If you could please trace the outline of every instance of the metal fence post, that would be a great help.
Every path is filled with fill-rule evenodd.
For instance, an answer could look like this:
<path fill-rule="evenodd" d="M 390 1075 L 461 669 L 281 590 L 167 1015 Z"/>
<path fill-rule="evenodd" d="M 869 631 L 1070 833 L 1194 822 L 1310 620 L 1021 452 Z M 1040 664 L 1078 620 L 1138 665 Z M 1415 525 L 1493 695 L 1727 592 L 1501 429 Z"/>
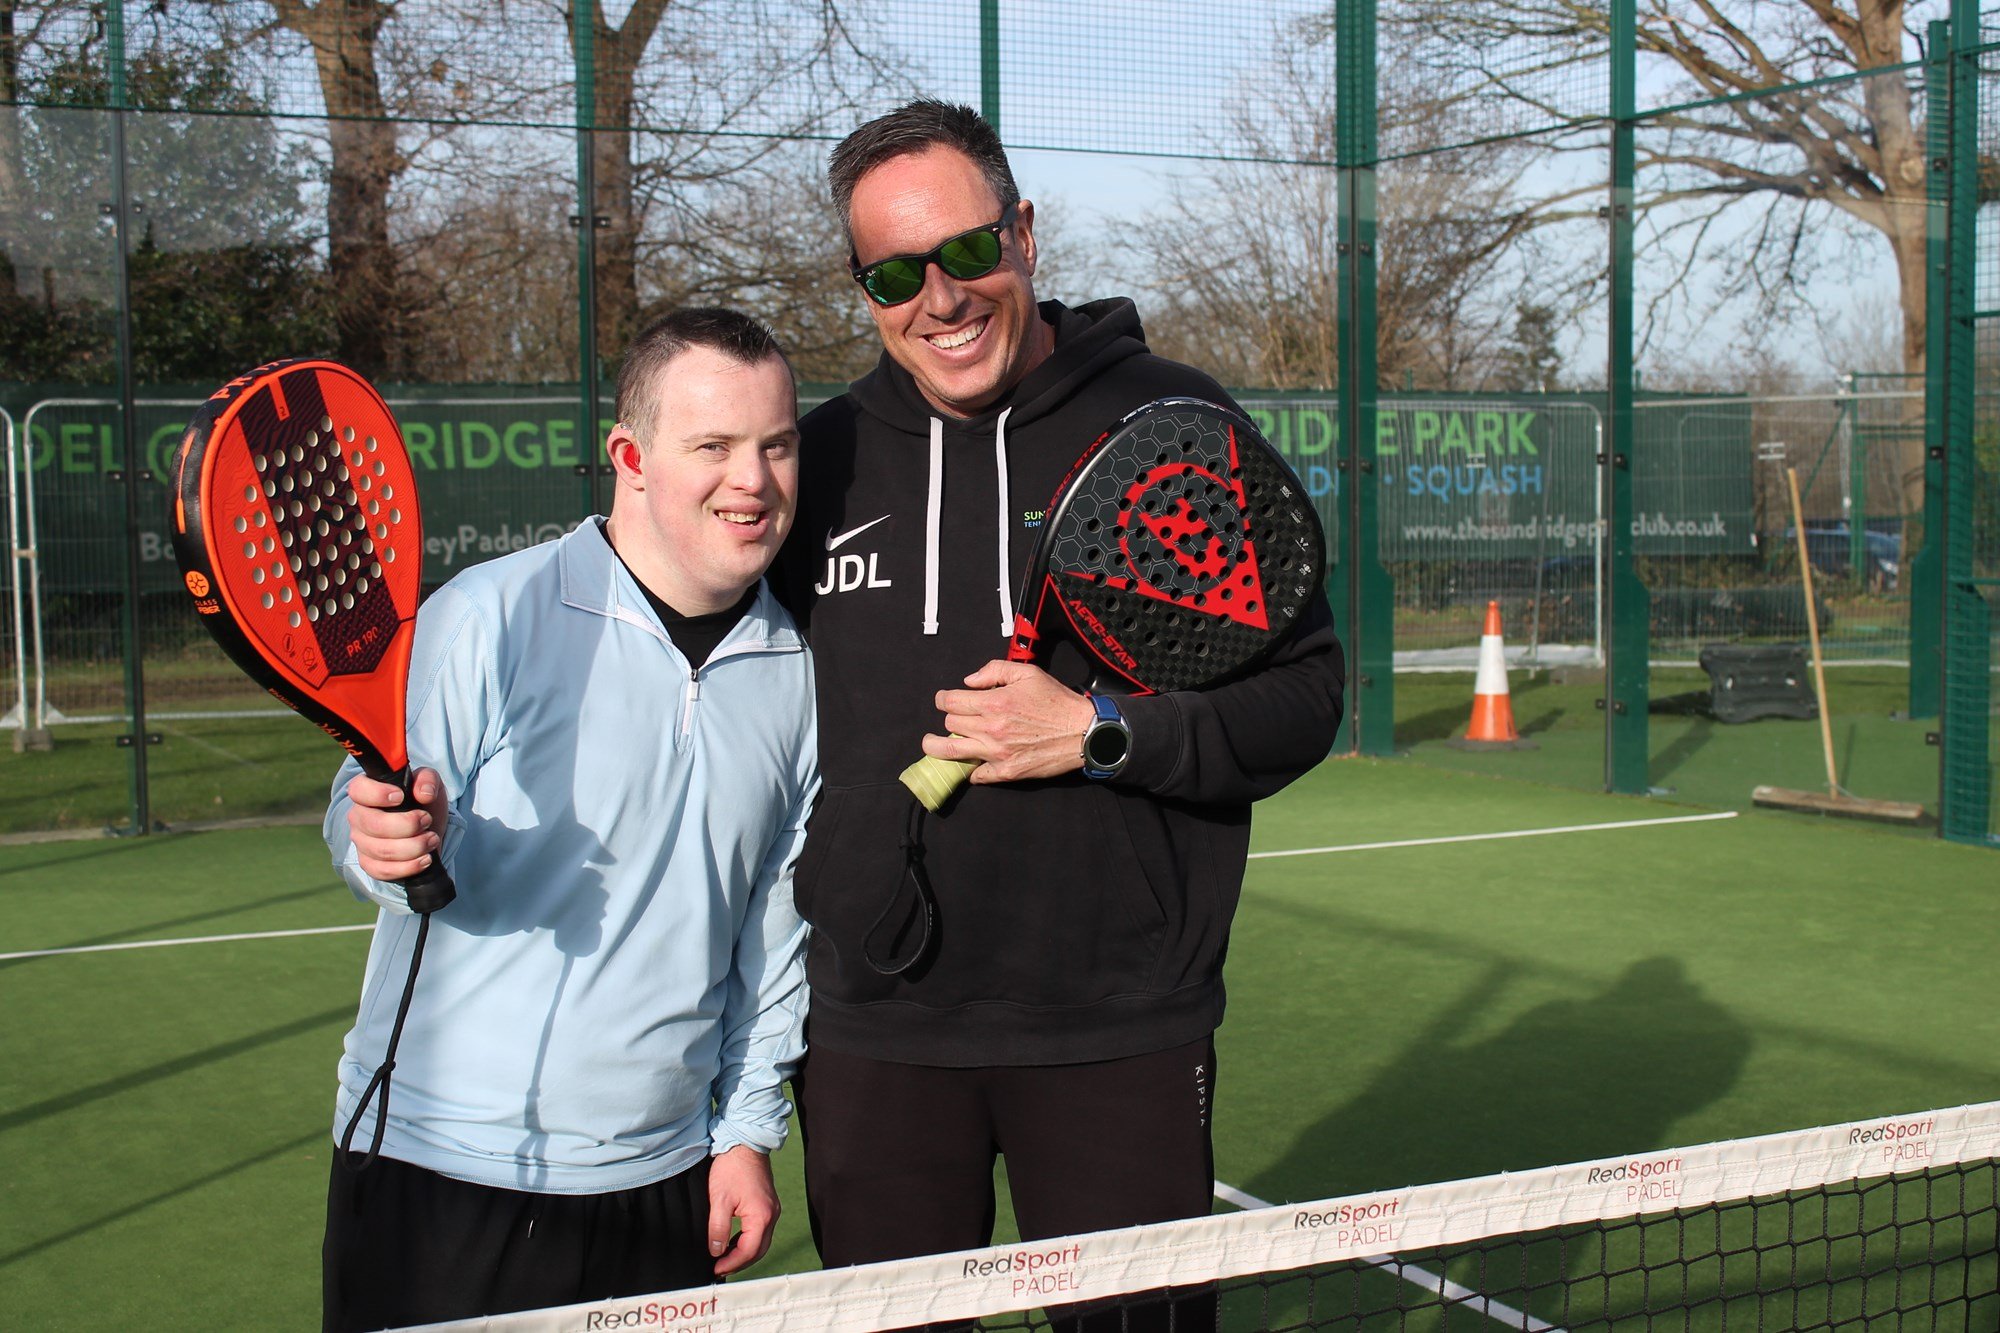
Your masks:
<path fill-rule="evenodd" d="M 1648 790 L 1648 669 L 1649 592 L 1636 576 L 1633 535 L 1633 403 L 1635 384 L 1633 363 L 1636 22 L 1635 0 L 1612 0 L 1611 13 L 1611 176 L 1608 207 L 1610 234 L 1610 310 L 1607 377 L 1609 412 L 1607 448 L 1598 459 L 1606 531 L 1601 589 L 1606 612 L 1605 785 L 1611 792 L 1642 793 Z"/>
<path fill-rule="evenodd" d="M 1338 296 L 1339 450 L 1336 491 L 1339 533 L 1329 554 L 1342 577 L 1329 582 L 1337 623 L 1348 657 L 1347 713 L 1338 747 L 1383 756 L 1394 751 L 1394 592 L 1381 560 L 1378 527 L 1376 209 L 1377 112 L 1376 0 L 1340 0 L 1336 52 L 1336 123 L 1339 184 Z"/>
<path fill-rule="evenodd" d="M 21 453 L 17 453 L 17 431 L 12 415 L 0 407 L 0 439 L 4 439 L 6 462 L 8 582 L 16 672 L 14 707 L 9 711 L 17 720 L 14 744 L 15 751 L 50 748 L 48 734 L 39 717 L 31 712 L 28 686 L 30 671 L 27 632 L 27 584 L 34 576 L 32 566 L 37 557 L 32 537 L 24 534 L 33 527 L 31 519 L 24 530 L 21 502 Z M 40 641 L 40 623 L 35 624 L 36 643 Z"/>
<path fill-rule="evenodd" d="M 1934 19 L 1927 29 L 1926 89 L 1928 158 L 1926 330 L 1922 543 L 1915 552 L 1905 549 L 1903 583 L 1909 598 L 1910 634 L 1908 714 L 1912 719 L 1938 716 L 1944 666 L 1942 643 L 1944 476 L 1947 348 L 1950 344 L 1950 202 L 1952 146 L 1951 87 L 1951 23 Z"/>
<path fill-rule="evenodd" d="M 575 129 L 577 160 L 577 212 L 574 219 L 578 234 L 577 264 L 579 385 L 577 435 L 581 460 L 576 469 L 583 482 L 581 489 L 582 514 L 587 517 L 598 510 L 598 479 L 600 472 L 597 444 L 599 366 L 595 322 L 595 236 L 598 224 L 595 202 L 594 165 L 595 95 L 594 43 L 597 7 L 595 0 L 571 5 L 575 72 Z"/>
<path fill-rule="evenodd" d="M 1984 844 L 1991 838 L 1993 762 L 1989 746 L 1992 648 L 1990 614 L 1975 566 L 1975 498 L 1976 360 L 1977 280 L 1981 170 L 1979 145 L 1980 7 L 1976 0 L 1952 0 L 1950 64 L 1949 245 L 1946 345 L 1928 353 L 1945 361 L 1944 400 L 1942 542 L 1944 562 L 1942 585 L 1943 676 L 1941 704 L 1940 831 L 1947 839 Z"/>
<path fill-rule="evenodd" d="M 980 36 L 981 114 L 998 135 L 1001 123 L 1001 92 L 999 54 L 1000 33 L 999 20 L 999 0 L 980 0 L 979 32 Z"/>
<path fill-rule="evenodd" d="M 1848 530 L 1848 564 L 1858 587 L 1867 588 L 1870 582 L 1870 563 L 1867 555 L 1866 530 L 1867 512 L 1866 433 L 1856 429 L 1855 376 L 1851 372 L 1842 374 L 1839 381 L 1838 432 L 1845 464 L 1843 514 Z"/>
<path fill-rule="evenodd" d="M 116 282 L 117 371 L 120 400 L 120 476 L 124 491 L 126 583 L 123 623 L 125 681 L 130 730 L 121 743 L 131 748 L 130 807 L 133 833 L 144 836 L 152 831 L 144 692 L 144 668 L 139 615 L 141 591 L 139 555 L 138 488 L 145 469 L 138 445 L 130 271 L 132 205 L 127 177 L 126 117 L 127 105 L 123 0 L 109 0 L 104 9 L 113 136 L 111 170 Z"/>

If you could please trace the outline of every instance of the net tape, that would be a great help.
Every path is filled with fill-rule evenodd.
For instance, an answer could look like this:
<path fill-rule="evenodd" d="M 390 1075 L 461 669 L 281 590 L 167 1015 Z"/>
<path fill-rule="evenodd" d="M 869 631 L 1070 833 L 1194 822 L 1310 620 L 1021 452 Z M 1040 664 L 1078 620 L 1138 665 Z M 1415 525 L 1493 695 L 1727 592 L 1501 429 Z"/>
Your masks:
<path fill-rule="evenodd" d="M 1545 1168 L 1052 1240 L 426 1326 L 500 1333 L 584 1333 L 588 1330 L 691 1327 L 736 1333 L 791 1333 L 805 1329 L 860 1333 L 1041 1308 L 1056 1290 L 1063 1305 L 1102 1301 L 1139 1292 L 1272 1273 L 1621 1218 L 1662 1214 L 2000 1158 L 2000 1101 L 1956 1108 Z"/>

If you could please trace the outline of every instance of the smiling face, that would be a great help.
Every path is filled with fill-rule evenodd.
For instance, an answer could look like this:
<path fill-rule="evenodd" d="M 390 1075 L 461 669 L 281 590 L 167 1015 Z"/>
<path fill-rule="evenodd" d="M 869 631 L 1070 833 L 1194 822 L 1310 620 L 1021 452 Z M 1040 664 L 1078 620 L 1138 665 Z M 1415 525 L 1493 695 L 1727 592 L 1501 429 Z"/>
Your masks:
<path fill-rule="evenodd" d="M 656 376 L 646 420 L 617 425 L 606 445 L 618 477 L 608 531 L 614 548 L 645 586 L 683 615 L 711 614 L 729 608 L 762 576 L 792 525 L 797 489 L 796 396 L 790 370 L 780 356 L 745 363 L 707 346 L 694 346 L 674 356 Z"/>
<path fill-rule="evenodd" d="M 911 374 L 929 404 L 948 415 L 962 418 L 982 412 L 1051 353 L 1054 331 L 1038 316 L 1032 284 L 1036 253 L 1032 231 L 1033 205 L 1023 200 L 1012 225 L 1003 232 L 1001 264 L 991 273 L 978 279 L 955 279 L 929 264 L 921 293 L 904 304 L 884 308 L 864 296 L 888 354 Z M 927 252 L 952 236 L 995 222 L 1003 206 L 972 160 L 953 148 L 935 147 L 887 160 L 858 178 L 849 207 L 855 256 L 863 266 L 894 256 Z"/>

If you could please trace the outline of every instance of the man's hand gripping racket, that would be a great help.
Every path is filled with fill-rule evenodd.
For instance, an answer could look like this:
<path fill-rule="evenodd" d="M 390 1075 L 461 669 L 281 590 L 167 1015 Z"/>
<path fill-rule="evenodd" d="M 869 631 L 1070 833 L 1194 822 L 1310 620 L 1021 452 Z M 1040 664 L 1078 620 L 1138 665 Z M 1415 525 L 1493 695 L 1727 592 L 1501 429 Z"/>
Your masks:
<path fill-rule="evenodd" d="M 414 810 L 405 742 L 405 699 L 424 548 L 413 471 L 398 428 L 384 401 L 360 375 L 331 361 L 277 361 L 227 383 L 196 413 L 177 456 L 172 522 L 175 552 L 195 610 L 225 651 L 256 683 L 330 734 L 377 780 L 397 784 Z M 388 1053 L 341 1142 L 344 1151 L 372 1094 L 381 1089 L 375 1143 L 379 1149 L 393 1061 L 432 914 L 453 901 L 456 888 L 436 858 L 400 883 L 422 922 Z"/>
<path fill-rule="evenodd" d="M 1246 669 L 1270 653 L 1310 607 L 1323 579 L 1324 532 L 1302 484 L 1284 460 L 1241 415 L 1191 398 L 1168 398 L 1138 408 L 1088 448 L 1058 487 L 1020 588 L 1008 660 L 1033 663 L 1047 634 L 1059 628 L 1096 660 L 1098 680 L 1121 692 L 1142 694 L 1207 686 Z M 977 764 L 927 756 L 905 770 L 900 778 L 925 807 L 935 812 L 964 784 Z"/>

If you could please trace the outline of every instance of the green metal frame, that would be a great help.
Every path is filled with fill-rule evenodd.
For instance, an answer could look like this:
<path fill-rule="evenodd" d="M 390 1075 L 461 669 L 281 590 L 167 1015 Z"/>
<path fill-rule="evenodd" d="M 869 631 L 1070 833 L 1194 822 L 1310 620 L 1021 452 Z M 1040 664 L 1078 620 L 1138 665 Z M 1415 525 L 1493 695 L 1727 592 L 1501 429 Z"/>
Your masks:
<path fill-rule="evenodd" d="M 1868 447 L 1867 433 L 1860 427 L 1858 408 L 1852 397 L 1854 378 L 1850 373 L 1842 377 L 1843 399 L 1838 413 L 1839 425 L 1847 445 L 1847 473 L 1846 482 L 1849 571 L 1859 586 L 1867 586 L 1869 571 L 1865 535 L 1868 508 L 1866 462 Z"/>
<path fill-rule="evenodd" d="M 1338 294 L 1339 533 L 1334 552 L 1336 577 L 1328 582 L 1337 628 L 1348 655 L 1347 705 L 1339 747 L 1376 756 L 1394 752 L 1394 585 L 1379 556 L 1377 466 L 1376 182 L 1377 134 L 1376 6 L 1374 0 L 1350 0 L 1340 6 L 1336 53 L 1336 123 L 1339 188 Z"/>
<path fill-rule="evenodd" d="M 125 586 L 121 619 L 124 677 L 129 726 L 121 742 L 130 752 L 130 827 L 113 831 L 143 835 L 152 832 L 140 618 L 139 489 L 143 462 L 137 445 L 134 352 L 129 264 L 133 246 L 131 232 L 132 211 L 127 174 L 126 118 L 130 103 L 127 82 L 124 0 L 109 0 L 104 9 L 112 140 L 111 161 L 111 199 L 106 206 L 112 221 L 116 289 L 116 348 L 119 394 L 119 453 L 125 517 Z"/>
<path fill-rule="evenodd" d="M 981 114 L 998 134 L 1001 126 L 999 46 L 1000 39 L 999 16 L 999 0 L 980 0 L 979 22 L 981 87 Z"/>
<path fill-rule="evenodd" d="M 1611 9 L 1611 174 L 1608 215 L 1610 229 L 1608 386 L 1609 406 L 1605 452 L 1599 459 L 1605 524 L 1600 594 L 1604 601 L 1606 673 L 1605 787 L 1614 792 L 1643 793 L 1648 790 L 1649 592 L 1636 576 L 1632 522 L 1633 511 L 1634 287 L 1634 180 L 1636 172 L 1636 13 L 1634 0 L 1614 0 Z"/>
<path fill-rule="evenodd" d="M 580 502 L 585 516 L 599 510 L 598 484 L 597 425 L 600 371 L 595 322 L 596 224 L 594 165 L 596 0 L 577 0 L 571 5 L 572 43 L 575 68 L 575 127 L 577 162 L 578 409 L 576 437 L 586 460 L 578 466 L 582 480 Z"/>
<path fill-rule="evenodd" d="M 1986 313 L 1977 309 L 1980 51 L 1979 6 L 1975 0 L 1952 0 L 1949 64 L 1951 151 L 1948 156 L 1946 345 L 1929 349 L 1932 358 L 1942 359 L 1943 492 L 1941 544 L 1944 560 L 1941 621 L 1944 664 L 1941 701 L 1940 830 L 1946 839 L 1984 844 L 1992 840 L 1992 763 L 1990 747 L 1991 617 L 1974 564 L 1976 323 Z"/>
<path fill-rule="evenodd" d="M 1950 344 L 1950 164 L 1952 157 L 1951 76 L 1952 24 L 1946 19 L 1928 24 L 1926 69 L 1927 155 L 1930 167 L 1927 189 L 1927 245 L 1924 494 L 1921 547 L 1909 557 L 1907 586 L 1910 594 L 1910 663 L 1907 712 L 1911 718 L 1931 718 L 1939 715 L 1944 667 L 1942 650 L 1945 412 L 1947 350 Z"/>
<path fill-rule="evenodd" d="M 1905 557 L 1911 601 L 1909 715 L 1940 717 L 1939 826 L 1947 838 L 1991 844 L 1995 839 L 1992 685 L 1992 576 L 1975 562 L 1989 535 L 1974 532 L 1975 430 L 1996 427 L 1977 418 L 1975 334 L 2000 311 L 1978 309 L 1978 129 L 1982 44 L 1979 0 L 1952 0 L 1950 20 L 1931 24 L 1923 68 L 1927 84 L 1929 301 L 1922 543 Z M 1378 0 L 1336 0 L 1336 170 L 1339 190 L 1338 493 L 1329 595 L 1351 668 L 1341 749 L 1382 756 L 1395 750 L 1394 585 L 1380 554 L 1378 449 L 1377 172 L 1382 159 L 1376 106 Z M 1605 630 L 1604 787 L 1621 793 L 1648 791 L 1649 591 L 1637 577 L 1633 536 L 1635 452 L 1634 279 L 1638 0 L 1609 0 L 1607 410 L 1598 481 L 1603 520 L 1599 575 Z M 576 413 L 579 439 L 597 439 L 603 369 L 596 319 L 597 220 L 593 149 L 597 135 L 595 49 L 600 5 L 570 5 L 575 72 L 578 367 Z M 130 727 L 132 832 L 150 830 L 135 505 L 139 502 L 130 297 L 120 291 L 117 329 L 129 577 L 122 627 Z M 127 168 L 126 0 L 108 0 L 102 9 L 108 65 L 113 236 L 121 285 L 132 240 Z M 1000 0 L 979 0 L 980 107 L 997 129 L 1002 123 Z M 1850 562 L 1865 568 L 1867 436 L 1849 402 Z M 604 483 L 594 452 L 580 471 L 579 501 L 586 513 L 599 509 Z"/>

